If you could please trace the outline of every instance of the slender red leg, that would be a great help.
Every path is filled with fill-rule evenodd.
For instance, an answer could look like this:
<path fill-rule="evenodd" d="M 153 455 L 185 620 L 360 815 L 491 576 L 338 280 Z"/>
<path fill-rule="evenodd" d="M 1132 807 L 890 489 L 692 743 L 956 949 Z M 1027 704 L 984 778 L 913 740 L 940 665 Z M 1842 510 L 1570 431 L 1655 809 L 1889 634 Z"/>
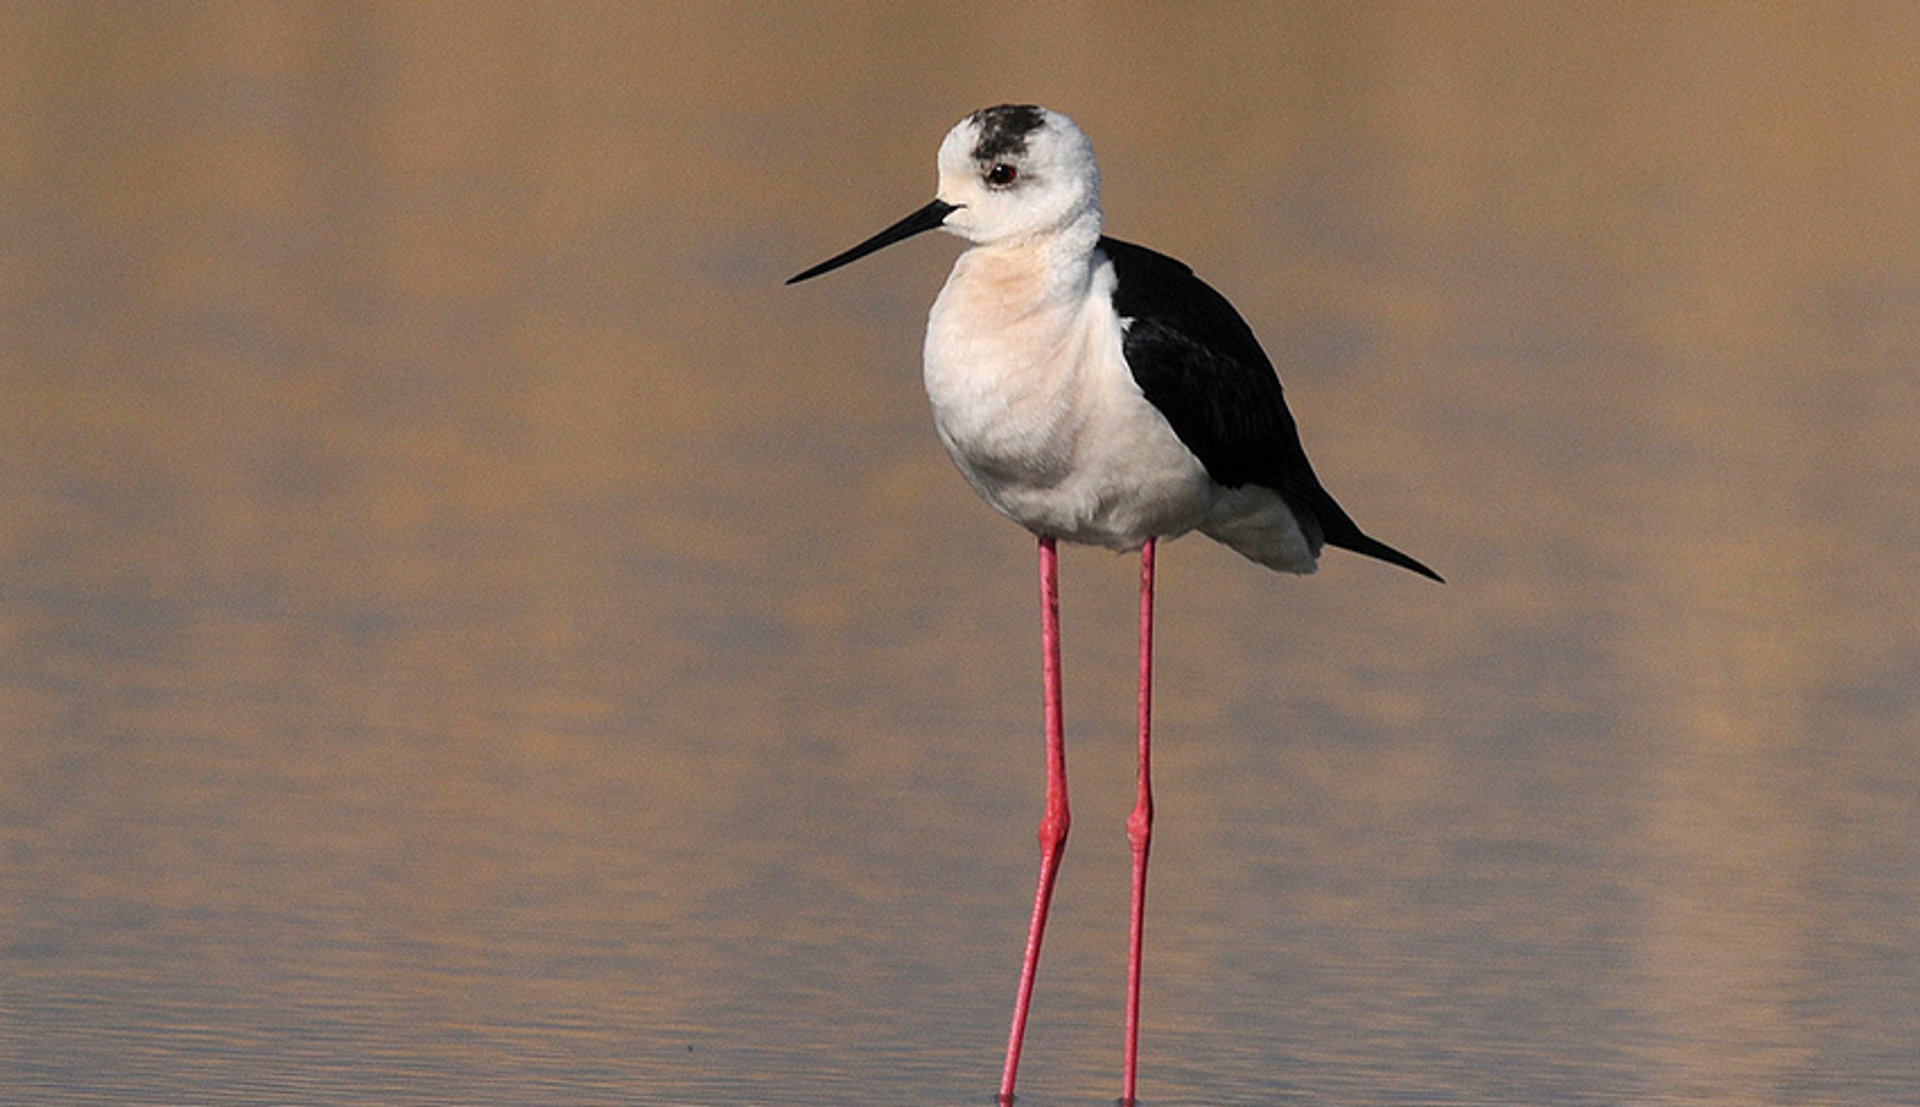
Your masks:
<path fill-rule="evenodd" d="M 1137 801 L 1127 823 L 1132 859 L 1132 882 L 1127 980 L 1127 998 L 1124 1028 L 1122 1104 L 1131 1107 L 1135 1101 L 1135 1088 L 1146 877 L 1153 813 L 1150 779 L 1150 745 L 1152 638 L 1155 540 L 1150 537 L 1142 547 L 1139 638 L 1138 749 Z"/>
<path fill-rule="evenodd" d="M 1040 537 L 1038 547 L 1041 594 L 1043 663 L 1043 705 L 1046 739 L 1046 801 L 1038 835 L 1041 854 L 1039 874 L 998 1099 L 1002 1107 L 1011 1103 L 1037 963 L 1058 867 L 1070 826 L 1067 796 L 1060 676 L 1059 612 L 1056 544 L 1052 537 Z"/>

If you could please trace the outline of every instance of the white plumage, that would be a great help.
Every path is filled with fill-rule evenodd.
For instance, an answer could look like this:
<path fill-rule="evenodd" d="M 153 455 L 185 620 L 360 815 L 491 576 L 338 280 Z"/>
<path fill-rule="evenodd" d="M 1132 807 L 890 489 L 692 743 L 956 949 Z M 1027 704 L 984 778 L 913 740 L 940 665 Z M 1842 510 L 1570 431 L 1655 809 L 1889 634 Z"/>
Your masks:
<path fill-rule="evenodd" d="M 941 440 L 967 481 L 989 504 L 1034 533 L 1120 550 L 1137 550 L 1148 537 L 1174 537 L 1197 528 L 1275 570 L 1311 572 L 1315 553 L 1278 495 L 1217 485 L 1138 385 L 1122 351 L 1125 321 L 1114 311 L 1115 269 L 1098 246 L 1102 225 L 1098 172 L 1090 142 L 1067 117 L 1042 109 L 1043 126 L 1028 134 L 1012 183 L 999 189 L 985 183 L 972 153 L 988 138 L 984 118 L 972 115 L 953 127 L 940 148 L 938 200 L 955 208 L 941 227 L 969 241 L 931 310 L 924 354 L 926 387 Z"/>

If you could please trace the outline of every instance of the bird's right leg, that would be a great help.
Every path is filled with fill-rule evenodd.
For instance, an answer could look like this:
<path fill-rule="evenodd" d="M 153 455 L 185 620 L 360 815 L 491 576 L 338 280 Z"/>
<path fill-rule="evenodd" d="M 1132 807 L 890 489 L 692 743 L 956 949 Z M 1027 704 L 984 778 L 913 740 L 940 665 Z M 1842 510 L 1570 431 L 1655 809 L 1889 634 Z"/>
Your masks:
<path fill-rule="evenodd" d="M 1043 705 L 1046 739 L 1046 805 L 1039 828 L 1040 868 L 998 1099 L 1002 1107 L 1011 1103 L 1037 963 L 1058 867 L 1070 826 L 1067 796 L 1060 672 L 1059 612 L 1056 543 L 1052 537 L 1040 537 L 1038 547 L 1042 618 L 1043 676 Z"/>
<path fill-rule="evenodd" d="M 1142 547 L 1139 631 L 1137 801 L 1127 823 L 1132 863 L 1132 874 L 1126 1004 L 1124 1026 L 1122 1093 L 1119 1101 L 1125 1107 L 1135 1106 L 1142 950 L 1147 868 L 1153 813 L 1150 772 L 1151 693 L 1154 583 L 1156 539 L 1149 537 Z"/>

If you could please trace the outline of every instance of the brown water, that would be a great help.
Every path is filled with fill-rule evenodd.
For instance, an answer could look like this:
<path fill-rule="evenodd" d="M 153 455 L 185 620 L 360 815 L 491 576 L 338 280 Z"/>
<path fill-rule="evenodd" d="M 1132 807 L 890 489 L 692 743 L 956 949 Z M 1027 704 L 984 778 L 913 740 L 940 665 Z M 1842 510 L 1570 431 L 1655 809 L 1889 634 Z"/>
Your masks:
<path fill-rule="evenodd" d="M 1241 306 L 1279 363 L 1320 473 L 1368 528 L 1448 574 L 1446 588 L 1337 552 L 1312 579 L 1279 578 L 1195 538 L 1162 553 L 1159 801 L 1140 1093 L 1151 1104 L 1920 1103 L 1920 61 L 1920 10 L 1908 5 L 1246 7 L 741 5 L 677 8 L 14 5 L 0 24 L 0 1100 L 60 1104 L 989 1103 L 1031 886 L 1040 768 L 1031 541 L 973 500 L 934 442 L 916 377 L 920 324 L 956 247 L 929 237 L 798 289 L 779 281 L 926 201 L 940 135 L 972 107 L 1029 98 L 1074 114 L 1102 152 L 1110 231 L 1184 257 Z M 1078 550 L 1063 557 L 1075 823 L 1021 1078 L 1022 1104 L 1110 1102 L 1116 1096 L 1130 771 L 1131 562 Z"/>

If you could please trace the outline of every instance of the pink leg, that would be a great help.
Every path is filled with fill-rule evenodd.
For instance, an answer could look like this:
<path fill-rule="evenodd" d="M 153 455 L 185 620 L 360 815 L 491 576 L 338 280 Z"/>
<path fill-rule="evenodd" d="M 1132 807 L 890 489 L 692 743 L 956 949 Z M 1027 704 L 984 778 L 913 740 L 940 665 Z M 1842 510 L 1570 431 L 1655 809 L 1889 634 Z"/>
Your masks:
<path fill-rule="evenodd" d="M 1011 1103 L 1036 968 L 1056 876 L 1070 824 L 1067 796 L 1060 680 L 1059 606 L 1057 582 L 1057 552 L 1054 538 L 1041 537 L 1038 546 L 1042 615 L 1043 676 L 1043 704 L 1046 738 L 1046 801 L 1038 836 L 1041 853 L 1040 868 L 998 1099 L 1002 1107 Z"/>
<path fill-rule="evenodd" d="M 1135 1101 L 1136 1071 L 1142 949 L 1147 867 L 1153 812 L 1150 778 L 1150 745 L 1152 634 L 1155 540 L 1148 538 L 1141 551 L 1138 711 L 1138 797 L 1127 824 L 1132 857 L 1132 878 L 1126 1008 L 1124 1028 L 1122 1104 L 1131 1107 Z"/>

